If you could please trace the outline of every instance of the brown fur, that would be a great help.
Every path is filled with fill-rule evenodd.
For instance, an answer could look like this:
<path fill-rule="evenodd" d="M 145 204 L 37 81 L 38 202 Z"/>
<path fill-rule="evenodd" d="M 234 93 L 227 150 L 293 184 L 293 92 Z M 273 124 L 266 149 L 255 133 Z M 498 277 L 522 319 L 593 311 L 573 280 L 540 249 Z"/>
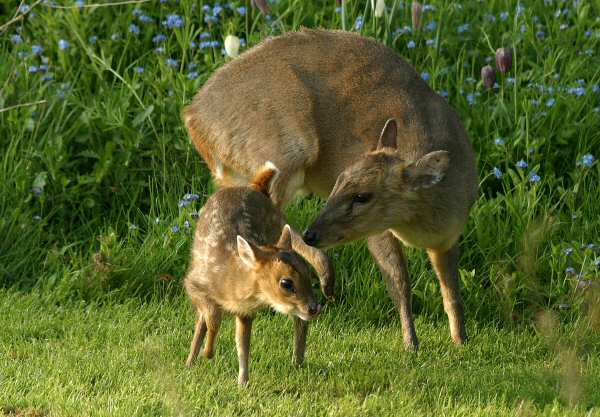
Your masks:
<path fill-rule="evenodd" d="M 306 265 L 294 248 L 306 246 L 284 222 L 284 218 L 268 197 L 267 189 L 277 170 L 266 166 L 259 173 L 252 183 L 252 187 L 225 188 L 211 196 L 204 207 L 197 223 L 192 251 L 192 262 L 184 282 L 185 288 L 197 311 L 198 318 L 187 362 L 191 366 L 205 337 L 204 356 L 208 358 L 212 357 L 223 310 L 237 316 L 236 342 L 240 361 L 239 383 L 244 386 L 248 380 L 248 353 L 252 317 L 258 309 L 269 306 L 280 312 L 298 317 L 295 324 L 296 334 L 294 362 L 301 363 L 304 355 L 307 328 L 305 321 L 313 318 L 321 308 L 316 303 L 312 290 L 309 271 Z M 329 275 L 332 268 L 326 262 L 315 265 L 322 278 L 324 288 L 332 288 L 333 275 Z M 283 280 L 293 283 L 293 292 L 281 285 Z M 310 247 L 309 253 L 316 250 Z M 324 262 L 318 255 L 317 260 Z"/>
<path fill-rule="evenodd" d="M 296 196 L 310 192 L 329 198 L 326 207 L 308 230 L 319 234 L 316 246 L 325 247 L 365 237 L 379 237 L 390 247 L 389 239 L 397 239 L 408 245 L 426 249 L 437 264 L 450 266 L 436 269 L 441 282 L 452 282 L 457 279 L 454 260 L 457 241 L 464 227 L 471 207 L 477 196 L 477 181 L 474 152 L 460 120 L 445 100 L 431 90 L 414 69 L 390 49 L 371 39 L 347 31 L 303 30 L 267 40 L 220 68 L 201 89 L 192 102 L 183 112 L 184 121 L 194 142 L 201 137 L 205 146 L 198 150 L 205 159 L 213 159 L 215 167 L 220 165 L 220 183 L 248 182 L 266 161 L 272 161 L 281 172 L 271 185 L 271 194 L 277 206 L 283 206 Z M 393 298 L 410 303 L 398 288 L 404 288 L 408 278 L 403 264 L 395 266 L 388 278 L 396 284 L 387 286 Z M 445 307 L 461 304 L 457 290 L 443 291 Z M 371 203 L 361 207 L 351 204 L 353 196 L 361 193 L 371 195 Z M 462 308 L 448 308 L 450 322 L 463 323 Z M 412 328 L 412 317 L 401 313 L 404 329 Z M 401 246 L 394 247 L 395 259 L 405 263 Z M 417 346 L 416 336 L 405 340 L 411 349 Z M 460 344 L 465 340 L 463 327 L 455 341 Z"/>

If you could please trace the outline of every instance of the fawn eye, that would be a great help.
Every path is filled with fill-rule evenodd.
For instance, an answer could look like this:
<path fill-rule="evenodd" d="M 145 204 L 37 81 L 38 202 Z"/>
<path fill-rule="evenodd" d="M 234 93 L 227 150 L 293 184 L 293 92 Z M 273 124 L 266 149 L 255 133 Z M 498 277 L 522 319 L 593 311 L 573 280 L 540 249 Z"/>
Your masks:
<path fill-rule="evenodd" d="M 283 289 L 287 292 L 291 293 L 295 293 L 295 289 L 294 284 L 292 280 L 287 278 L 282 278 L 280 281 L 280 287 Z"/>
<path fill-rule="evenodd" d="M 359 204 L 367 203 L 372 197 L 372 193 L 361 193 L 353 195 L 352 199 L 353 203 L 361 203 Z"/>

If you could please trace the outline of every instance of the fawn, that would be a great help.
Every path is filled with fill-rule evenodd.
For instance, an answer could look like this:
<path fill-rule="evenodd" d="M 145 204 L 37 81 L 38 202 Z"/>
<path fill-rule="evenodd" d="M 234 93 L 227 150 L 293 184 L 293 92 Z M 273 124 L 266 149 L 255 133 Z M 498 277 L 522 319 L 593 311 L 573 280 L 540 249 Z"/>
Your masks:
<path fill-rule="evenodd" d="M 275 207 L 268 196 L 268 185 L 277 176 L 277 169 L 268 164 L 257 175 L 249 187 L 232 187 L 219 190 L 208 199 L 197 222 L 192 252 L 192 261 L 184 283 L 185 288 L 198 314 L 195 331 L 186 365 L 191 366 L 197 355 L 205 334 L 204 356 L 209 359 L 213 356 L 216 337 L 221 320 L 222 310 L 236 315 L 236 343 L 239 361 L 239 385 L 245 385 L 248 381 L 248 364 L 250 335 L 253 314 L 262 307 L 270 306 L 280 313 L 294 315 L 295 341 L 293 360 L 298 365 L 303 362 L 307 332 L 307 321 L 312 319 L 320 313 L 321 307 L 316 301 L 312 290 L 309 272 L 299 253 L 311 261 L 318 272 L 325 292 L 330 294 L 334 279 L 333 270 L 326 256 L 317 249 L 305 245 L 301 238 L 286 224 L 279 209 Z"/>
<path fill-rule="evenodd" d="M 183 111 L 182 116 L 191 139 L 220 185 L 246 184 L 265 161 L 271 160 L 282 172 L 269 188 L 274 201 L 280 207 L 301 195 L 312 193 L 327 199 L 325 208 L 304 234 L 305 243 L 319 247 L 329 247 L 362 238 L 368 238 L 368 246 L 382 273 L 391 297 L 400 313 L 405 347 L 417 350 L 418 342 L 412 318 L 410 281 L 402 244 L 426 249 L 439 281 L 445 310 L 449 319 L 452 339 L 459 345 L 466 341 L 463 306 L 459 288 L 457 241 L 466 223 L 470 209 L 477 197 L 478 183 L 474 153 L 467 134 L 454 110 L 422 80 L 414 68 L 382 44 L 354 33 L 322 30 L 302 30 L 266 40 L 217 70 Z"/>

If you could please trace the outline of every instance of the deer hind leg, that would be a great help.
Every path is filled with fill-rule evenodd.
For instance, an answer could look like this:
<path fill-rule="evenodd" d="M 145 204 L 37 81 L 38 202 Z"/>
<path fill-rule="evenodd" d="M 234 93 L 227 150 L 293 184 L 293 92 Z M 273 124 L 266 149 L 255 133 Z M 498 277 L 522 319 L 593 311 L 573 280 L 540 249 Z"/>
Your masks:
<path fill-rule="evenodd" d="M 419 344 L 414 325 L 412 313 L 411 298 L 411 290 L 410 279 L 401 243 L 389 230 L 380 234 L 368 238 L 368 247 L 376 262 L 382 274 L 390 296 L 399 312 L 402 326 L 404 343 L 406 348 L 413 351 L 418 349 Z"/>
<path fill-rule="evenodd" d="M 206 337 L 206 341 L 204 347 L 204 354 L 205 358 L 209 359 L 214 356 L 215 345 L 217 334 L 219 330 L 221 322 L 222 317 L 222 313 L 219 307 L 215 305 L 211 305 L 206 307 L 203 312 L 203 316 L 205 320 L 207 329 Z"/>
<path fill-rule="evenodd" d="M 464 344 L 467 340 L 464 318 L 464 308 L 459 287 L 458 263 L 459 253 L 458 244 L 455 244 L 450 250 L 445 251 L 430 249 L 427 250 L 431 263 L 439 280 L 442 294 L 444 309 L 448 317 L 449 321 L 451 336 L 455 344 L 460 345 Z"/>
<path fill-rule="evenodd" d="M 201 313 L 198 309 L 198 314 L 197 321 L 195 326 L 195 330 L 190 348 L 190 352 L 186 361 L 186 366 L 191 367 L 197 356 L 199 352 L 201 345 L 206 333 L 207 329 L 206 323 Z"/>

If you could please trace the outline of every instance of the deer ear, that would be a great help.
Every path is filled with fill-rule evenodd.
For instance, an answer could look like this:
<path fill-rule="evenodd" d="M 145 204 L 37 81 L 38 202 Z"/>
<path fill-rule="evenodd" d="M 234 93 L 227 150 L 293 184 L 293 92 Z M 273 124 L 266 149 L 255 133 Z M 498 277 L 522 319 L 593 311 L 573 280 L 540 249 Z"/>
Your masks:
<path fill-rule="evenodd" d="M 395 149 L 397 148 L 397 124 L 395 119 L 388 119 L 382 131 L 377 145 L 376 150 L 380 150 L 385 147 Z"/>
<path fill-rule="evenodd" d="M 258 263 L 256 256 L 255 251 L 251 244 L 245 240 L 241 235 L 237 235 L 237 248 L 238 254 L 245 265 L 252 269 L 257 269 Z"/>
<path fill-rule="evenodd" d="M 446 151 L 436 151 L 427 154 L 418 160 L 409 164 L 405 167 L 402 176 L 412 189 L 428 188 L 440 182 L 445 176 L 449 163 L 449 153 Z"/>
<path fill-rule="evenodd" d="M 282 233 L 276 246 L 281 249 L 289 251 L 290 250 L 292 250 L 292 232 L 290 227 L 287 223 L 283 228 Z"/>

